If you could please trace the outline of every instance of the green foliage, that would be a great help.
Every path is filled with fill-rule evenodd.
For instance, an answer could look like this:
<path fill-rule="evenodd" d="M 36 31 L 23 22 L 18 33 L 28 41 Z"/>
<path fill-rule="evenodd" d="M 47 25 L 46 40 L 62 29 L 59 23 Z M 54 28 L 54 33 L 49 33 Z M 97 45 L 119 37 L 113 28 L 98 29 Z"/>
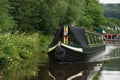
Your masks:
<path fill-rule="evenodd" d="M 1 18 L 0 19 L 0 28 L 2 29 L 6 29 L 14 27 L 13 30 L 25 31 L 29 32 L 30 31 L 34 31 L 38 30 L 46 34 L 53 34 L 59 26 L 67 24 L 75 25 L 79 26 L 83 26 L 89 28 L 95 29 L 100 26 L 103 22 L 103 11 L 101 6 L 98 2 L 98 0 L 61 0 L 54 0 L 50 1 L 46 0 L 1 0 L 0 3 L 0 14 Z M 13 17 L 14 21 L 12 19 Z"/>
<path fill-rule="evenodd" d="M 0 35 L 0 54 L 1 52 L 0 57 L 1 59 L 4 58 L 3 61 L 7 62 L 7 61 L 9 62 L 16 61 L 24 59 L 31 59 L 32 56 L 37 56 L 35 55 L 43 56 L 44 54 L 44 56 L 48 55 L 46 53 L 49 41 L 48 41 L 46 37 L 42 37 L 44 36 L 37 34 L 39 33 L 35 33 L 31 35 L 28 35 L 24 33 L 22 34 L 18 34 L 17 32 L 13 34 L 9 33 L 3 34 Z M 50 36 L 49 39 L 50 41 Z"/>
<path fill-rule="evenodd" d="M 82 16 L 83 16 L 83 12 L 85 1 L 83 0 L 73 0 L 75 1 L 71 0 L 68 0 L 67 4 L 68 3 L 67 11 L 65 17 L 64 21 L 65 19 L 64 23 L 66 24 L 70 24 L 73 25 L 71 24 L 75 25 L 79 25 L 79 22 Z"/>
<path fill-rule="evenodd" d="M 0 30 L 12 28 L 14 27 L 14 21 L 11 19 L 14 18 L 10 15 L 9 10 L 11 8 L 9 4 L 8 0 L 0 0 Z"/>
<path fill-rule="evenodd" d="M 11 4 L 11 5 L 13 8 L 12 12 L 11 13 L 13 17 L 14 15 L 14 20 L 15 20 L 18 26 L 15 28 L 23 31 L 28 31 L 32 29 L 32 30 L 36 29 L 44 32 L 45 33 L 52 33 L 55 31 L 52 29 L 57 29 L 55 28 L 59 26 L 59 21 L 61 24 L 64 17 L 63 15 L 65 14 L 66 10 L 66 5 L 67 7 L 66 1 L 62 0 L 56 0 L 52 1 L 44 0 L 10 0 Z"/>
<path fill-rule="evenodd" d="M 22 61 L 18 62 L 16 62 L 9 64 L 0 64 L 0 74 L 4 80 L 24 80 L 25 77 L 30 76 L 37 76 L 38 75 L 37 71 L 38 73 L 38 63 L 39 59 L 37 56 L 36 58 L 29 60 Z"/>
<path fill-rule="evenodd" d="M 47 0 L 43 1 L 42 1 L 40 9 L 41 16 L 40 16 L 42 20 L 39 24 L 39 30 L 42 30 L 43 32 L 48 34 L 53 33 L 55 32 L 56 28 L 58 28 L 59 25 L 63 23 L 64 17 L 66 14 L 68 4 L 67 4 L 65 0 L 54 0 L 50 1 Z"/>
<path fill-rule="evenodd" d="M 97 0 L 74 0 L 76 1 L 70 0 L 54 0 L 50 1 L 46 0 L 10 0 L 11 4 L 11 5 L 13 8 L 11 13 L 15 20 L 17 25 L 16 29 L 18 29 L 24 31 L 35 30 L 39 30 L 47 34 L 50 34 L 55 32 L 56 28 L 57 28 L 61 25 L 68 24 L 80 26 L 84 26 L 90 28 L 90 26 L 93 26 L 93 28 L 99 27 L 102 22 L 103 17 L 103 13 L 101 5 L 99 4 Z"/>
<path fill-rule="evenodd" d="M 103 25 L 106 25 L 102 27 L 108 32 L 113 33 L 120 33 L 119 29 L 120 31 L 120 20 L 119 19 L 111 18 L 106 18 L 106 23 Z"/>
<path fill-rule="evenodd" d="M 103 22 L 104 17 L 103 13 L 103 9 L 101 5 L 99 4 L 98 0 L 85 0 L 86 2 L 84 10 L 84 15 L 80 21 L 81 21 L 82 24 L 83 22 L 82 26 L 86 26 L 87 28 L 91 28 L 90 27 L 95 30 L 96 29 L 100 27 L 100 26 Z M 81 25 L 81 24 L 80 23 L 80 25 Z"/>
<path fill-rule="evenodd" d="M 119 21 L 120 17 L 120 12 L 119 14 L 120 10 L 120 4 L 105 4 L 103 5 L 104 7 L 104 14 L 106 18 L 103 28 L 107 31 L 105 32 L 114 33 L 120 33 L 120 30 L 119 32 L 120 28 L 120 19 Z"/>

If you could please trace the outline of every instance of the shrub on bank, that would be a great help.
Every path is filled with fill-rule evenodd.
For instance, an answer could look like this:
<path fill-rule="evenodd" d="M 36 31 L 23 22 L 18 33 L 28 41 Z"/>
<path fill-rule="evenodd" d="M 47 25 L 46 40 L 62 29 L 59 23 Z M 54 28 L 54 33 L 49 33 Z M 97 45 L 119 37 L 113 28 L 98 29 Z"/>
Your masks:
<path fill-rule="evenodd" d="M 31 34 L 33 35 L 28 35 L 24 33 L 20 34 L 16 33 L 12 34 L 11 33 L 7 33 L 5 34 L 1 34 L 0 37 L 0 59 L 3 59 L 0 61 L 5 62 L 10 62 L 20 60 L 26 59 L 30 59 L 36 56 L 40 56 L 44 57 L 44 54 L 46 57 L 46 52 L 48 45 L 49 41 L 48 40 L 44 35 L 40 35 L 37 33 Z"/>

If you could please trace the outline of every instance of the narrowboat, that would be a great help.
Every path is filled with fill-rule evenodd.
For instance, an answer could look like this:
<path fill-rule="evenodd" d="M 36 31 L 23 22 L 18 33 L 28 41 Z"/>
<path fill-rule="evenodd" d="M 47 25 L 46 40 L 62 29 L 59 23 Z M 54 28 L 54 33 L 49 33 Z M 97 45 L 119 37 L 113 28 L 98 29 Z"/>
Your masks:
<path fill-rule="evenodd" d="M 120 34 L 116 34 L 108 33 L 104 33 L 103 36 L 103 40 L 106 41 L 119 41 L 120 39 Z"/>
<path fill-rule="evenodd" d="M 77 27 L 69 25 L 64 25 L 66 26 L 62 26 L 57 30 L 54 38 L 48 49 L 48 53 L 49 61 L 58 61 L 62 62 L 73 61 L 85 61 L 89 60 L 92 55 L 96 54 L 100 51 L 105 50 L 105 45 L 103 43 L 102 36 L 103 35 L 96 32 L 86 31 L 84 30 L 86 29 L 79 27 Z"/>

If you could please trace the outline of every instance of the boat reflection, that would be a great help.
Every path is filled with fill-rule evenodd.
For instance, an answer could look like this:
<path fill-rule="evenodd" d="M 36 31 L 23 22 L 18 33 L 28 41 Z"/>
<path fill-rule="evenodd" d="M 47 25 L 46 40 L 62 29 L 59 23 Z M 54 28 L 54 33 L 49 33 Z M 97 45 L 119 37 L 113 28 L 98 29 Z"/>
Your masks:
<path fill-rule="evenodd" d="M 49 64 L 49 69 L 48 67 L 49 75 L 50 76 L 52 80 L 88 80 L 92 77 L 95 75 L 92 74 L 93 76 L 89 76 L 92 70 L 92 72 L 92 73 L 96 73 L 93 71 L 94 69 L 98 69 L 94 67 L 97 66 L 98 63 L 94 63 L 86 62 L 88 63 L 83 62 L 81 63 L 53 63 Z"/>
<path fill-rule="evenodd" d="M 68 63 L 51 63 L 45 64 L 41 66 L 39 66 L 38 75 L 36 76 L 27 77 L 27 76 L 23 79 L 26 80 L 93 80 L 94 76 L 96 75 L 99 70 L 101 70 L 101 63 L 97 62 L 99 63 L 82 62 L 71 62 L 73 63 L 69 62 L 70 63 L 66 62 Z"/>

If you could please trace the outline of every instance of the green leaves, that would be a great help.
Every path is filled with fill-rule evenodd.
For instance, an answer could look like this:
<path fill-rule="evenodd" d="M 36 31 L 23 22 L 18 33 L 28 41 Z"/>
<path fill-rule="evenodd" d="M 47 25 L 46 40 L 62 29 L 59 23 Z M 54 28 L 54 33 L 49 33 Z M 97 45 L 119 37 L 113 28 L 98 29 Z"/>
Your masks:
<path fill-rule="evenodd" d="M 12 61 L 24 59 L 30 59 L 32 56 L 41 55 L 43 54 L 42 52 L 44 52 L 44 56 L 45 56 L 45 52 L 47 51 L 48 43 L 47 38 L 41 35 L 40 34 L 40 38 L 38 33 L 35 33 L 31 35 L 27 35 L 23 33 L 24 34 L 15 34 L 17 33 L 13 34 L 8 33 L 0 35 L 0 51 L 1 55 L 0 53 L 0 58 L 5 58 L 7 60 L 12 62 Z"/>
<path fill-rule="evenodd" d="M 17 29 L 24 31 L 28 31 L 32 29 L 33 30 L 37 30 L 35 29 L 42 31 L 42 32 L 47 34 L 50 33 L 48 34 L 54 33 L 59 26 L 65 24 L 72 24 L 72 23 L 76 25 L 80 24 L 79 23 L 80 17 L 83 16 L 83 12 L 82 11 L 84 7 L 83 8 L 84 2 L 84 0 L 74 0 L 76 1 L 68 0 L 54 0 L 50 1 L 46 0 L 10 0 L 12 8 L 13 7 L 14 7 L 12 12 L 11 13 L 13 17 L 14 15 L 14 19 L 17 23 Z"/>
<path fill-rule="evenodd" d="M 0 0 L 0 28 L 1 30 L 6 29 L 13 28 L 14 26 L 14 21 L 12 19 L 14 18 L 10 15 L 9 11 L 10 7 L 8 0 Z"/>
<path fill-rule="evenodd" d="M 81 18 L 83 15 L 84 3 L 86 2 L 83 0 L 76 0 L 72 1 L 74 0 L 69 0 L 68 3 L 68 7 L 65 18 L 65 22 L 66 24 L 70 24 L 73 25 L 71 24 L 75 25 L 79 25 L 79 20 L 81 20 Z"/>
<path fill-rule="evenodd" d="M 91 28 L 89 27 L 93 26 L 92 29 L 96 29 L 100 27 L 101 23 L 102 24 L 104 23 L 102 22 L 104 18 L 103 12 L 103 8 L 102 7 L 99 3 L 98 0 L 85 0 L 86 2 L 86 4 L 84 9 L 85 13 L 84 11 L 83 21 L 84 19 L 86 23 L 81 22 L 83 23 L 83 26 L 87 26 L 87 28 Z"/>
<path fill-rule="evenodd" d="M 80 26 L 84 26 L 88 28 L 90 28 L 90 26 L 93 26 L 93 28 L 91 29 L 99 27 L 102 23 L 103 15 L 103 11 L 101 6 L 98 2 L 98 0 L 61 0 L 50 0 L 52 1 L 46 0 L 8 0 L 2 0 L 0 1 L 1 6 L 0 15 L 1 16 L 0 21 L 0 27 L 5 29 L 12 28 L 14 25 L 14 29 L 16 29 L 22 31 L 27 31 L 27 32 L 31 31 L 38 30 L 46 34 L 54 34 L 57 28 L 62 25 L 68 24 Z M 12 19 L 13 17 L 14 21 Z"/>

